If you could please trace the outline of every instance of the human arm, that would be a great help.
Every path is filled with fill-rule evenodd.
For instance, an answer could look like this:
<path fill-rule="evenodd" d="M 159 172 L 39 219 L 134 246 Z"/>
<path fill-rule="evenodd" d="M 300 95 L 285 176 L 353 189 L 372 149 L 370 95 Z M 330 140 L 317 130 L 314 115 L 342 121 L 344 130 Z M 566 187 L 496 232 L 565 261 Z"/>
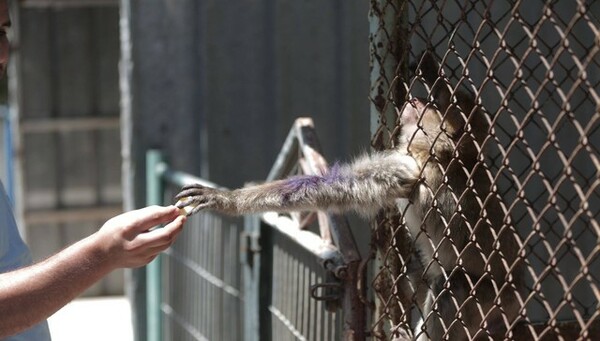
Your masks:
<path fill-rule="evenodd" d="M 126 268 L 143 266 L 155 258 L 157 254 L 170 246 L 181 229 L 186 218 L 179 215 L 179 210 L 173 206 L 166 207 L 152 206 L 121 214 L 107 221 L 100 230 L 47 259 L 36 264 L 0 275 L 0 338 L 15 334 L 45 319 L 110 272 L 118 268 Z M 169 222 L 164 228 L 149 231 L 153 226 Z"/>

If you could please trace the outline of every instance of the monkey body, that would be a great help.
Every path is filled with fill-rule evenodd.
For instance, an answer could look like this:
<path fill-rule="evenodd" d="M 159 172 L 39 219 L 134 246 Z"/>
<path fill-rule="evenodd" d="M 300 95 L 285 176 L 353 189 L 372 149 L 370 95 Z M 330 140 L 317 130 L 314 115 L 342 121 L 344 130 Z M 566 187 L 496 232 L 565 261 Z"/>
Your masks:
<path fill-rule="evenodd" d="M 340 212 L 352 210 L 369 217 L 383 208 L 398 206 L 415 246 L 420 268 L 409 276 L 413 282 L 422 318 L 413 334 L 420 340 L 460 340 L 502 337 L 518 317 L 520 294 L 523 284 L 522 263 L 518 257 L 519 243 L 515 232 L 505 220 L 500 198 L 493 190 L 493 178 L 483 162 L 482 150 L 489 128 L 486 120 L 467 95 L 458 92 L 451 96 L 447 86 L 440 85 L 435 67 L 423 75 L 437 101 L 435 105 L 415 98 L 404 105 L 401 114 L 402 125 L 398 145 L 395 149 L 362 156 L 346 166 L 337 164 L 323 175 L 302 175 L 229 191 L 196 185 L 186 186 L 176 198 L 187 198 L 179 206 L 196 205 L 191 214 L 207 208 L 232 216 L 269 211 L 283 212 L 317 210 Z M 457 100 L 457 104 L 450 104 L 453 95 Z M 430 57 L 424 57 L 424 63 L 431 63 Z"/>

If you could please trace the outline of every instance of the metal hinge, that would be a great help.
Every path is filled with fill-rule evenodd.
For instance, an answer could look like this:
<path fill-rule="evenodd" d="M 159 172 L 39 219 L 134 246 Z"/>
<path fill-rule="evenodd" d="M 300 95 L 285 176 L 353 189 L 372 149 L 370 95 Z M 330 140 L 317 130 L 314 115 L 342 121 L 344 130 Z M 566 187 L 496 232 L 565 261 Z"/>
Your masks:
<path fill-rule="evenodd" d="M 347 267 L 344 265 L 340 265 L 332 260 L 325 260 L 323 265 L 326 270 L 326 275 L 325 282 L 312 285 L 310 289 L 310 294 L 313 299 L 317 300 L 324 301 L 325 307 L 327 311 L 334 312 L 338 310 L 341 305 L 341 301 L 343 297 L 344 285 L 342 281 L 347 277 Z"/>
<path fill-rule="evenodd" d="M 243 231 L 240 234 L 240 255 L 242 263 L 247 265 L 251 267 L 254 265 L 254 255 L 261 252 L 260 237 L 259 233 Z"/>

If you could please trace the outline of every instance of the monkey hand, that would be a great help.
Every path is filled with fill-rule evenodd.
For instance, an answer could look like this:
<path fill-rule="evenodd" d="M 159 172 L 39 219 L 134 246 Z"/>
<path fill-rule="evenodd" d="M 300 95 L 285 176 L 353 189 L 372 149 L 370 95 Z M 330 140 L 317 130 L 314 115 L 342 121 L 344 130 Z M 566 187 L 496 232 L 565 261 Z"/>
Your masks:
<path fill-rule="evenodd" d="M 174 205 L 180 209 L 180 214 L 183 215 L 190 216 L 204 209 L 221 209 L 226 201 L 226 195 L 227 191 L 219 189 L 207 187 L 200 184 L 191 184 L 183 187 L 181 191 L 174 198 L 179 201 Z"/>

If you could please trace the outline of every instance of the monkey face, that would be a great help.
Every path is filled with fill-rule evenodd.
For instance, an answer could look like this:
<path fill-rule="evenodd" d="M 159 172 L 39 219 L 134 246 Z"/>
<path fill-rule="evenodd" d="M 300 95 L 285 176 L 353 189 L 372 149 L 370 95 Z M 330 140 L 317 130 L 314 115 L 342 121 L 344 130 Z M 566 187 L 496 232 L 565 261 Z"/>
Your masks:
<path fill-rule="evenodd" d="M 401 114 L 402 127 L 398 142 L 405 147 L 411 155 L 421 154 L 425 157 L 430 154 L 437 153 L 437 159 L 449 162 L 456 150 L 465 164 L 472 164 L 466 160 L 476 160 L 477 155 L 482 148 L 488 129 L 487 123 L 481 111 L 475 108 L 470 101 L 471 97 L 457 91 L 454 103 L 445 105 L 448 101 L 441 101 L 437 100 L 433 102 L 418 98 L 413 98 L 405 104 Z"/>
<path fill-rule="evenodd" d="M 474 106 L 471 96 L 458 90 L 455 95 L 456 102 L 448 105 L 448 101 L 440 100 L 432 102 L 419 98 L 413 98 L 406 103 L 401 114 L 402 129 L 401 134 L 404 141 L 407 142 L 416 138 L 420 138 L 448 140 L 458 144 L 459 140 L 465 142 L 471 142 L 476 141 L 480 143 L 486 138 L 489 127 L 483 113 Z"/>
<path fill-rule="evenodd" d="M 409 143 L 413 140 L 419 140 L 433 138 L 439 134 L 444 123 L 442 115 L 435 105 L 427 102 L 423 99 L 417 98 L 413 98 L 407 102 L 401 114 L 402 126 L 401 135 L 405 142 Z"/>
<path fill-rule="evenodd" d="M 489 125 L 480 105 L 476 105 L 475 98 L 469 93 L 458 89 L 450 83 L 448 79 L 443 77 L 443 69 L 429 51 L 424 51 L 420 59 L 414 66 L 417 79 L 423 82 L 430 92 L 426 100 L 416 98 L 411 100 L 406 104 L 401 117 L 402 123 L 407 125 L 403 132 L 412 135 L 428 135 L 432 138 L 443 139 L 439 142 L 450 142 L 463 146 L 475 143 L 481 145 L 488 135 Z"/>

